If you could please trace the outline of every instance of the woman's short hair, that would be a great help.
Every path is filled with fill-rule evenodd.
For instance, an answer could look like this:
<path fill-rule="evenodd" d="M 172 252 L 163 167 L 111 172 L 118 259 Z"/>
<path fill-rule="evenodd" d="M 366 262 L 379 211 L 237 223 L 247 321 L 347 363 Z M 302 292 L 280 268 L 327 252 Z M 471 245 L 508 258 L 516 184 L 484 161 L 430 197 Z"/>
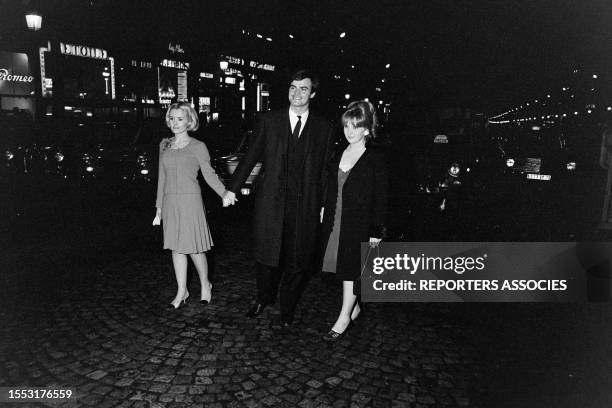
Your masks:
<path fill-rule="evenodd" d="M 341 122 L 344 127 L 350 122 L 355 127 L 365 127 L 370 133 L 365 137 L 367 141 L 376 137 L 377 116 L 374 106 L 368 101 L 354 101 L 349 104 L 346 111 L 341 115 Z"/>
<path fill-rule="evenodd" d="M 185 102 L 178 102 L 170 105 L 167 110 L 165 118 L 166 124 L 170 128 L 170 112 L 173 110 L 182 110 L 186 115 L 188 122 L 187 127 L 187 131 L 196 131 L 199 127 L 199 119 L 197 114 L 194 108 L 189 103 Z"/>

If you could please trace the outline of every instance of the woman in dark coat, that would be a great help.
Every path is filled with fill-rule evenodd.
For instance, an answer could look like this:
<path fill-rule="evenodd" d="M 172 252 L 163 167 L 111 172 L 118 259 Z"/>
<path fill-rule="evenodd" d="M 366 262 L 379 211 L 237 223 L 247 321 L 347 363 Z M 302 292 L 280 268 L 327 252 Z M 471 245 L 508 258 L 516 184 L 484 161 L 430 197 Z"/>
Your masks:
<path fill-rule="evenodd" d="M 337 320 L 329 332 L 324 336 L 324 340 L 333 341 L 341 338 L 361 311 L 357 298 L 359 280 L 361 272 L 361 242 L 369 242 L 372 247 L 376 246 L 384 236 L 385 230 L 383 219 L 386 212 L 389 185 L 385 159 L 382 152 L 365 144 L 375 137 L 376 115 L 373 105 L 365 101 L 357 101 L 350 104 L 341 119 L 348 146 L 330 162 L 328 185 L 323 215 L 323 242 L 326 243 L 322 271 L 335 273 L 336 278 L 343 281 L 343 297 L 342 308 Z"/>

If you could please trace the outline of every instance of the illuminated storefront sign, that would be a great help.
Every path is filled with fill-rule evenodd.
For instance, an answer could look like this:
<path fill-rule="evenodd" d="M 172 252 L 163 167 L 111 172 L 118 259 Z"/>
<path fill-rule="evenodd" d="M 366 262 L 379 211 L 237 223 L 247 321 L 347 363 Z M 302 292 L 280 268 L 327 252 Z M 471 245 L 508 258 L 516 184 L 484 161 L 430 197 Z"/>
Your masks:
<path fill-rule="evenodd" d="M 268 71 L 275 71 L 275 65 L 267 64 L 252 60 L 248 61 L 248 65 L 246 60 L 234 56 L 226 55 L 222 56 L 229 64 L 243 66 L 248 66 L 252 68 Z"/>
<path fill-rule="evenodd" d="M 60 53 L 67 55 L 83 57 L 99 59 L 108 59 L 108 54 L 106 50 L 102 49 L 79 45 L 67 44 L 60 42 Z"/>
<path fill-rule="evenodd" d="M 52 78 L 46 78 L 45 59 L 45 52 L 49 52 L 49 48 L 41 47 L 39 49 L 39 55 L 41 78 L 41 84 L 42 96 L 45 97 L 52 96 L 52 91 L 53 85 Z"/>
<path fill-rule="evenodd" d="M 200 72 L 200 77 L 202 78 L 213 79 L 214 77 L 215 76 L 211 73 L 205 72 Z"/>
<path fill-rule="evenodd" d="M 228 62 L 228 63 L 236 65 L 244 65 L 245 61 L 244 59 L 232 56 L 226 55 L 224 57 Z"/>
<path fill-rule="evenodd" d="M 182 70 L 188 70 L 190 66 L 191 65 L 187 62 L 177 61 L 165 59 L 159 64 L 163 67 L 179 69 Z"/>
<path fill-rule="evenodd" d="M 187 91 L 187 72 L 185 71 L 180 71 L 177 75 L 177 100 L 180 101 L 186 101 L 188 100 Z"/>
<path fill-rule="evenodd" d="M 242 77 L 243 75 L 241 71 L 237 69 L 233 68 L 228 68 L 228 69 L 224 71 L 226 75 L 234 75 Z"/>
<path fill-rule="evenodd" d="M 15 75 L 11 75 L 9 71 L 5 68 L 0 68 L 0 81 L 24 82 L 32 82 L 34 78 L 31 76 Z"/>
<path fill-rule="evenodd" d="M 267 71 L 275 71 L 275 65 L 260 63 L 256 61 L 250 61 L 249 66 L 252 68 L 254 68 Z"/>
<path fill-rule="evenodd" d="M 34 77 L 30 75 L 30 67 L 28 57 L 25 53 L 0 52 L 0 94 L 28 96 L 32 95 L 34 91 Z"/>
<path fill-rule="evenodd" d="M 175 44 L 169 43 L 168 46 L 168 50 L 172 52 L 173 53 L 177 53 L 184 54 L 185 52 L 181 45 L 179 44 Z"/>
<path fill-rule="evenodd" d="M 114 58 L 109 56 L 106 50 L 87 46 L 70 44 L 60 42 L 59 54 L 71 57 L 80 57 L 108 61 L 108 65 L 92 61 L 87 63 L 68 58 L 58 60 L 52 52 L 49 41 L 46 47 L 40 47 L 39 53 L 41 80 L 41 92 L 43 97 L 53 97 L 53 87 L 54 81 L 46 76 L 50 72 L 57 74 L 58 70 L 63 73 L 63 80 L 64 92 L 68 89 L 73 92 L 73 96 L 83 98 L 99 85 L 98 79 L 103 78 L 103 93 L 111 99 L 116 99 L 115 67 Z M 100 68 L 104 68 L 100 75 Z M 84 92 L 81 88 L 87 88 Z"/>
<path fill-rule="evenodd" d="M 131 60 L 131 66 L 133 67 L 140 68 L 151 69 L 154 67 L 153 66 L 152 62 L 147 61 L 143 61 Z"/>

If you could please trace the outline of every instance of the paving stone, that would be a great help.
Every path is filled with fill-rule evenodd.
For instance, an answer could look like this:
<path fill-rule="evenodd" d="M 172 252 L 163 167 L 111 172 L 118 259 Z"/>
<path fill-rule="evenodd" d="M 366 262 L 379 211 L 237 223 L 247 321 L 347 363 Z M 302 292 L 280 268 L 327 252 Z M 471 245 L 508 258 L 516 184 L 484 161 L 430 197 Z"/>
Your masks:
<path fill-rule="evenodd" d="M 252 299 L 255 289 L 248 238 L 244 231 L 249 222 L 249 214 L 238 217 L 225 216 L 213 262 L 216 269 L 214 303 L 203 309 L 195 300 L 174 311 L 166 311 L 162 306 L 173 294 L 175 282 L 169 255 L 157 248 L 120 262 L 111 261 L 96 266 L 96 272 L 78 268 L 64 273 L 75 276 L 70 293 L 86 290 L 87 295 L 74 300 L 70 296 L 53 301 L 42 299 L 19 312 L 22 318 L 13 318 L 0 328 L 0 338 L 12 338 L 10 348 L 0 348 L 0 371 L 8 372 L 8 378 L 48 386 L 54 383 L 77 384 L 83 406 L 204 407 L 313 407 L 386 406 L 415 408 L 416 403 L 423 406 L 469 406 L 475 402 L 468 398 L 470 386 L 477 382 L 478 350 L 451 340 L 464 335 L 463 328 L 446 322 L 448 316 L 431 306 L 419 309 L 405 304 L 371 305 L 362 327 L 329 348 L 319 338 L 338 311 L 338 286 L 313 277 L 298 308 L 296 327 L 284 332 L 273 324 L 279 317 L 278 305 L 273 306 L 265 315 L 252 320 L 244 318 L 245 299 Z M 189 290 L 199 294 L 197 275 L 190 269 Z M 38 328 L 27 322 L 41 322 Z"/>

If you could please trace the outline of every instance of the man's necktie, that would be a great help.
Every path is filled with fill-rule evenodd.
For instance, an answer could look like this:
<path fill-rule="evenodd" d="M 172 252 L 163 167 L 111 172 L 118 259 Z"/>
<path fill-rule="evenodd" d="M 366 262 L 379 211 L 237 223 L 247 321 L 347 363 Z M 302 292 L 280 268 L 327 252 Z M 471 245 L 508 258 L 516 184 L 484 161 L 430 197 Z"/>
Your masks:
<path fill-rule="evenodd" d="M 299 137 L 301 128 L 301 116 L 298 115 L 298 120 L 293 130 L 293 137 L 296 141 Z"/>

